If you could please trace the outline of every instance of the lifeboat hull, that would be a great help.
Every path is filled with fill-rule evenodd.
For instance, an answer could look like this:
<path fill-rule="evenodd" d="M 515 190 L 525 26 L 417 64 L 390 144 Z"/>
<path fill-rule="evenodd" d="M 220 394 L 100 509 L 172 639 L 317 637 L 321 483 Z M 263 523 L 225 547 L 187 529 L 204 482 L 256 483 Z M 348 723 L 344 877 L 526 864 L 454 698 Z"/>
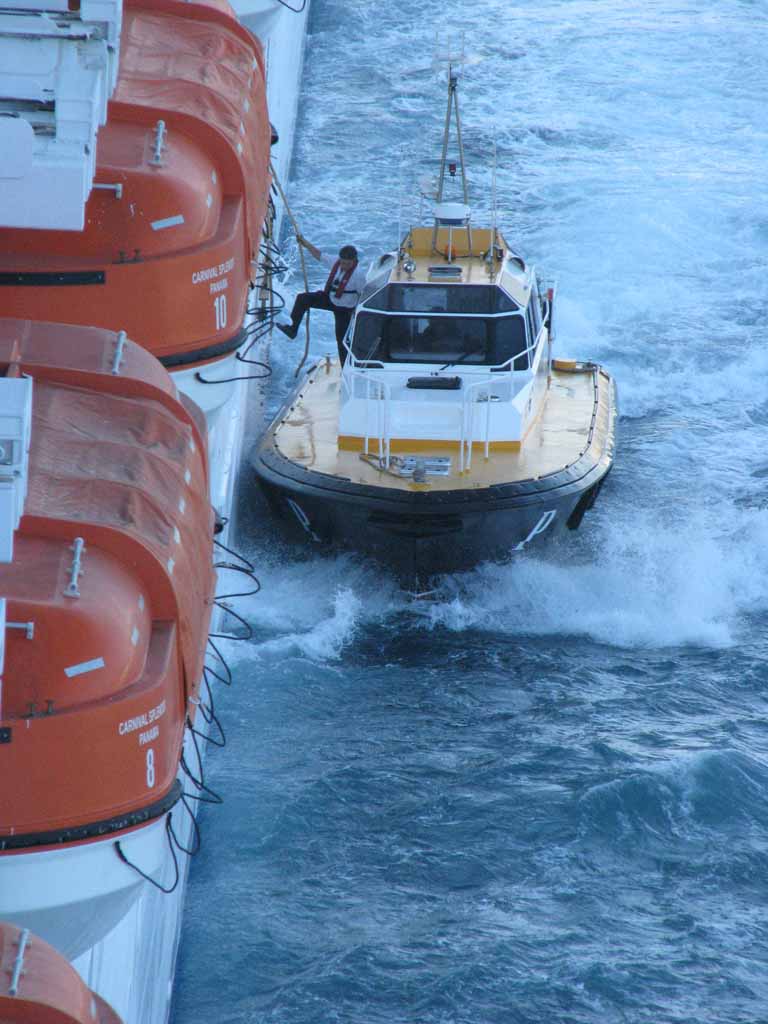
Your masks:
<path fill-rule="evenodd" d="M 119 841 L 126 858 L 162 884 L 172 884 L 173 874 L 166 832 L 166 814 L 144 827 L 88 843 L 8 854 L 0 859 L 0 904 L 5 920 L 32 930 L 70 960 L 76 959 L 102 939 L 122 920 L 140 895 L 144 880 L 116 854 L 115 842 Z"/>
<path fill-rule="evenodd" d="M 193 828 L 190 806 L 182 804 L 181 774 L 199 761 L 194 727 L 206 665 L 206 644 L 214 599 L 215 573 L 212 563 L 214 517 L 209 502 L 209 474 L 202 413 L 179 396 L 167 373 L 150 354 L 120 334 L 62 325 L 0 320 L 0 372 L 9 402 L 20 384 L 31 389 L 29 424 L 19 435 L 28 438 L 24 504 L 6 559 L 0 566 L 0 610 L 11 628 L 5 641 L 0 710 L 0 917 L 34 931 L 72 960 L 89 955 L 127 919 L 139 916 L 155 931 L 176 935 L 180 897 Z M 175 953 L 173 937 L 169 948 L 146 959 L 152 970 L 163 960 L 169 977 Z M 163 892 L 171 902 L 152 922 L 153 897 Z M 109 994 L 119 990 L 126 963 L 118 960 Z M 86 969 L 103 975 L 107 967 L 90 962 Z M 147 984 L 128 971 L 126 985 Z M 136 1002 L 128 991 L 120 1006 Z M 25 446 L 13 439 L 12 455 Z"/>

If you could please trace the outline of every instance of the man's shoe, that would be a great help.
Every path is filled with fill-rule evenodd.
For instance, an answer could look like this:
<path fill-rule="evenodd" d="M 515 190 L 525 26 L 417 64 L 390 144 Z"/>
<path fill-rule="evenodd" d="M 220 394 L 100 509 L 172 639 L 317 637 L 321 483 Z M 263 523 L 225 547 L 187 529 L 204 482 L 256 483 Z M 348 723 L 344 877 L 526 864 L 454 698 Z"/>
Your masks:
<path fill-rule="evenodd" d="M 295 339 L 297 334 L 298 328 L 292 325 L 276 324 L 277 329 L 287 336 L 291 340 Z"/>

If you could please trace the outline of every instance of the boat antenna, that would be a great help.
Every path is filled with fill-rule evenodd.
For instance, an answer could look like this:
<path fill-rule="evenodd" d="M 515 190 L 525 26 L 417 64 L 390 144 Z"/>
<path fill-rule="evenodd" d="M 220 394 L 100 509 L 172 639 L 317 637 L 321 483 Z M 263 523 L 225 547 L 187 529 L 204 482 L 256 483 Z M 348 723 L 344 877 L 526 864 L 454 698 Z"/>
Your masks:
<path fill-rule="evenodd" d="M 491 242 L 487 259 L 489 272 L 492 282 L 495 276 L 496 254 L 498 234 L 497 221 L 497 145 L 495 135 L 492 145 L 492 221 Z"/>
<path fill-rule="evenodd" d="M 400 158 L 398 164 L 398 215 L 397 238 L 396 248 L 397 256 L 397 264 L 401 262 L 404 254 L 403 245 L 402 225 L 403 199 L 403 171 L 404 151 L 401 146 L 400 153 Z"/>

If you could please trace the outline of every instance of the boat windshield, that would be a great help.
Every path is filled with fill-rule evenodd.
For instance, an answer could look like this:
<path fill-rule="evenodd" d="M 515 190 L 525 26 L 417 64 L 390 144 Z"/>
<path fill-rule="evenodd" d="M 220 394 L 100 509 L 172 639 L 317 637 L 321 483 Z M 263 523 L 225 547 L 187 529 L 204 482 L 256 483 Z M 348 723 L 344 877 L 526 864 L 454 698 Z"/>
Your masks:
<path fill-rule="evenodd" d="M 513 369 L 526 369 L 528 364 L 525 318 L 521 314 L 499 317 L 392 316 L 362 311 L 357 315 L 352 345 L 353 354 L 358 361 L 379 361 L 387 363 L 423 363 L 477 365 L 499 365 L 515 357 Z"/>

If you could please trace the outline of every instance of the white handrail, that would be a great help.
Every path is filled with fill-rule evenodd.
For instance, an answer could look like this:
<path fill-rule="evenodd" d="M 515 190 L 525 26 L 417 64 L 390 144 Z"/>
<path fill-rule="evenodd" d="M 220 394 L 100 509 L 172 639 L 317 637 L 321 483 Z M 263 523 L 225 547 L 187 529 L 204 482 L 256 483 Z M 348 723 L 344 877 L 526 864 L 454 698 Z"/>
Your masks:
<path fill-rule="evenodd" d="M 487 378 L 468 385 L 463 393 L 460 428 L 460 449 L 459 468 L 461 473 L 471 468 L 473 446 L 475 439 L 474 434 L 475 406 L 485 399 L 486 404 L 485 427 L 484 436 L 478 438 L 484 445 L 484 458 L 489 458 L 490 444 L 491 403 L 494 396 L 501 401 L 501 396 L 496 394 L 494 388 L 501 383 L 509 387 L 510 381 L 504 378 Z"/>
<path fill-rule="evenodd" d="M 385 468 L 389 468 L 391 453 L 390 421 L 391 391 L 390 383 L 365 371 L 357 370 L 347 365 L 342 372 L 342 385 L 347 389 L 349 398 L 355 399 L 355 379 L 361 379 L 365 385 L 365 420 L 364 451 L 366 455 L 370 454 L 370 443 L 374 436 L 378 443 L 378 455 Z M 376 425 L 375 436 L 371 428 L 371 401 L 376 400 Z"/>
<path fill-rule="evenodd" d="M 353 400 L 357 395 L 365 399 L 364 454 L 371 454 L 372 441 L 377 442 L 378 456 L 385 469 L 389 468 L 391 460 L 391 416 L 393 383 L 373 374 L 368 370 L 355 369 L 348 361 L 342 372 L 342 386 L 345 390 L 348 398 Z M 459 444 L 459 472 L 471 469 L 474 442 L 478 440 L 484 445 L 484 457 L 488 460 L 490 451 L 491 404 L 494 399 L 502 401 L 502 396 L 498 392 L 501 386 L 511 393 L 515 387 L 511 374 L 504 376 L 487 376 L 475 382 L 468 382 L 465 377 L 459 412 L 458 436 Z M 484 427 L 479 437 L 475 437 L 476 404 L 486 401 Z M 362 396 L 355 384 L 359 379 L 364 385 Z M 373 401 L 376 405 L 374 418 L 372 407 Z"/>

